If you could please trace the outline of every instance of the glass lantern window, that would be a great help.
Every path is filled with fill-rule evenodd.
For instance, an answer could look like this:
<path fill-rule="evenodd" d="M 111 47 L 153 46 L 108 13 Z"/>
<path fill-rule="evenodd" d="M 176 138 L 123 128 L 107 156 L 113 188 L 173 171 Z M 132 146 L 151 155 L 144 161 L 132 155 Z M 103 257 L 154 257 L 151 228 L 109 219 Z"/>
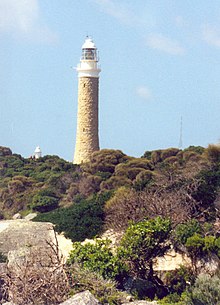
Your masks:
<path fill-rule="evenodd" d="M 82 52 L 82 60 L 96 60 L 96 50 L 94 49 L 83 49 Z"/>

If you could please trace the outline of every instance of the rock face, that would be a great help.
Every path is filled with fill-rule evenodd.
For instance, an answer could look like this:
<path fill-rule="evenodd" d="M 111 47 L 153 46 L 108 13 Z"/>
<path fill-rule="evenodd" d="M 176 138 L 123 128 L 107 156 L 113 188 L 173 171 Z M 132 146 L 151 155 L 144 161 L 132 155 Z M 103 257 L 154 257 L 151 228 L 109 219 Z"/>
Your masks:
<path fill-rule="evenodd" d="M 99 305 L 99 303 L 97 299 L 87 290 L 87 291 L 82 292 L 75 295 L 73 297 L 62 303 L 59 305 Z"/>
<path fill-rule="evenodd" d="M 51 246 L 48 244 L 54 244 L 58 243 L 59 249 L 61 253 L 64 257 L 67 257 L 69 252 L 72 248 L 72 242 L 61 235 L 56 235 L 57 241 L 56 240 L 54 231 L 53 224 L 49 223 L 37 222 L 33 222 L 23 219 L 19 219 L 15 220 L 4 220 L 0 221 L 0 252 L 6 255 L 10 252 L 9 258 L 16 257 L 20 253 L 22 254 L 19 256 L 24 256 L 24 254 L 31 250 L 35 251 L 39 253 L 43 252 L 47 252 L 47 250 L 51 250 Z M 12 254 L 14 250 L 14 255 Z"/>
<path fill-rule="evenodd" d="M 154 267 L 154 270 L 157 271 L 169 271 L 177 269 L 182 265 L 186 266 L 190 266 L 191 265 L 191 261 L 189 257 L 185 254 L 181 254 L 177 252 L 173 249 L 170 249 L 163 257 L 157 257 Z"/>

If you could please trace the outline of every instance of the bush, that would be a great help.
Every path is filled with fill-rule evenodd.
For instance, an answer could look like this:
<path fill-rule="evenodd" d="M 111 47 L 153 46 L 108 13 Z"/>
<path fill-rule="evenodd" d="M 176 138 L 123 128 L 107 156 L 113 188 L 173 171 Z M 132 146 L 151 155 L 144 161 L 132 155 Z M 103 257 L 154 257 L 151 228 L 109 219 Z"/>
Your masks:
<path fill-rule="evenodd" d="M 1 276 L 3 283 L 3 287 L 0 287 L 7 292 L 7 301 L 11 302 L 6 304 L 31 305 L 31 304 L 44 305 L 57 305 L 67 299 L 70 293 L 71 285 L 71 279 L 68 271 L 62 259 L 58 250 L 58 243 L 50 244 L 51 249 L 41 249 L 41 253 L 39 254 L 36 249 L 29 248 L 24 255 L 21 262 L 16 265 L 8 264 Z"/>
<path fill-rule="evenodd" d="M 209 145 L 205 152 L 206 155 L 208 159 L 209 160 L 213 163 L 216 164 L 220 163 L 220 144 L 216 145 Z"/>
<path fill-rule="evenodd" d="M 54 191 L 51 189 L 41 189 L 33 198 L 31 203 L 30 206 L 34 211 L 43 212 L 43 213 L 48 212 L 58 207 L 58 204 L 59 200 L 56 195 Z"/>
<path fill-rule="evenodd" d="M 155 258 L 159 256 L 163 256 L 169 248 L 168 239 L 171 229 L 171 224 L 169 220 L 156 217 L 157 218 L 139 222 L 135 224 L 131 224 L 126 231 L 121 241 L 120 246 L 118 250 L 119 256 L 124 262 L 128 264 L 131 273 L 140 278 L 145 279 L 153 279 L 153 262 Z"/>
<path fill-rule="evenodd" d="M 140 191 L 144 190 L 145 187 L 149 185 L 153 182 L 153 172 L 148 170 L 142 170 L 136 177 L 135 181 L 133 181 L 133 183 L 135 190 Z"/>
<path fill-rule="evenodd" d="M 34 211 L 43 212 L 48 212 L 58 207 L 58 198 L 50 196 L 35 195 L 33 198 L 32 202 L 30 206 Z"/>
<path fill-rule="evenodd" d="M 185 291 L 187 286 L 187 282 L 194 282 L 194 277 L 191 270 L 183 266 L 179 266 L 181 267 L 178 269 L 167 272 L 165 276 L 165 285 L 169 287 L 169 291 L 173 294 L 178 294 L 179 296 Z"/>
<path fill-rule="evenodd" d="M 116 283 L 112 280 L 108 279 L 104 279 L 101 275 L 91 271 L 80 268 L 75 264 L 71 266 L 71 272 L 73 279 L 73 285 L 72 292 L 73 294 L 88 290 L 98 299 L 101 305 L 107 305 L 105 304 L 114 305 L 118 305 L 126 302 L 127 293 L 119 291 L 116 287 Z"/>
<path fill-rule="evenodd" d="M 91 157 L 91 161 L 87 163 L 81 165 L 85 172 L 92 174 L 96 174 L 98 172 L 106 172 L 112 174 L 114 171 L 117 164 L 125 162 L 128 158 L 124 153 L 119 150 L 105 149 L 101 150 L 93 153 Z"/>
<path fill-rule="evenodd" d="M 56 230 L 60 232 L 64 232 L 65 236 L 73 241 L 82 241 L 87 238 L 93 238 L 97 235 L 102 232 L 102 229 L 104 221 L 104 214 L 103 207 L 106 200 L 110 198 L 111 194 L 112 193 L 108 192 L 101 195 L 95 195 L 92 199 L 88 200 L 83 200 L 76 204 L 74 204 L 68 208 L 61 208 L 51 212 L 39 215 L 35 219 L 35 221 L 48 221 L 54 223 L 56 226 Z"/>
<path fill-rule="evenodd" d="M 188 148 L 184 149 L 184 152 L 189 152 L 187 151 L 191 152 L 195 152 L 196 154 L 200 154 L 200 155 L 204 153 L 205 149 L 204 147 L 200 146 L 189 146 Z"/>
<path fill-rule="evenodd" d="M 121 282 L 125 274 L 125 265 L 119 260 L 117 256 L 113 255 L 112 250 L 110 246 L 112 242 L 109 240 L 94 240 L 94 244 L 89 242 L 83 245 L 78 242 L 73 244 L 73 249 L 70 253 L 69 263 L 76 263 L 85 269 L 95 272 L 99 273 L 104 279 L 114 279 Z"/>
<path fill-rule="evenodd" d="M 204 207 L 210 207 L 214 202 L 217 197 L 218 193 L 218 189 L 220 186 L 220 167 L 216 167 L 208 170 L 202 170 L 197 177 L 200 181 L 199 187 L 193 195 L 193 196 L 197 202 Z"/>
<path fill-rule="evenodd" d="M 100 188 L 102 191 L 111 190 L 117 189 L 117 188 L 125 186 L 129 186 L 133 183 L 128 178 L 119 176 L 111 176 L 110 178 L 105 181 L 104 181 L 100 184 Z"/>
<path fill-rule="evenodd" d="M 185 245 L 186 242 L 188 238 L 192 236 L 196 233 L 200 233 L 201 232 L 201 228 L 199 223 L 194 218 L 186 223 L 177 225 L 176 229 L 175 230 L 175 238 L 177 242 L 183 245 Z"/>
<path fill-rule="evenodd" d="M 107 229 L 112 229 L 115 231 L 120 232 L 126 229 L 131 221 L 135 222 L 139 221 L 143 219 L 147 213 L 148 208 L 137 192 L 135 190 L 124 187 L 122 187 L 117 190 L 112 198 L 106 202 L 104 210 L 105 212 L 105 223 Z"/>
<path fill-rule="evenodd" d="M 195 284 L 192 289 L 191 296 L 191 300 L 193 305 L 216 305 L 220 304 L 220 277 L 216 276 L 211 277 L 210 275 L 206 274 L 200 274 L 197 279 L 196 278 Z"/>

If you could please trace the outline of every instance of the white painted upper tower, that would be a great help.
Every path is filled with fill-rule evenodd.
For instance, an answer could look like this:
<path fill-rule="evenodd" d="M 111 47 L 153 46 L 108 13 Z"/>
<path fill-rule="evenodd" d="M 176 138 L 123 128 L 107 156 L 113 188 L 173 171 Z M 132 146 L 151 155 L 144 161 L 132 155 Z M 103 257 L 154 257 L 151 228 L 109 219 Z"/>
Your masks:
<path fill-rule="evenodd" d="M 78 77 L 94 77 L 98 78 L 101 70 L 98 64 L 99 59 L 96 46 L 92 39 L 89 37 L 87 37 L 83 45 L 82 46 L 82 55 L 80 61 L 80 62 L 77 67 L 78 75 Z"/>
<path fill-rule="evenodd" d="M 34 155 L 33 155 L 35 159 L 38 159 L 42 157 L 42 152 L 40 148 L 40 146 L 37 146 L 34 152 Z"/>
<path fill-rule="evenodd" d="M 99 150 L 98 116 L 99 75 L 101 70 L 98 64 L 98 58 L 97 49 L 93 41 L 90 37 L 86 37 L 86 39 L 82 47 L 82 53 L 81 57 L 80 62 L 77 67 L 78 77 L 78 102 L 77 125 L 76 144 L 75 148 L 74 161 L 75 164 L 79 164 L 90 161 L 92 153 Z"/>

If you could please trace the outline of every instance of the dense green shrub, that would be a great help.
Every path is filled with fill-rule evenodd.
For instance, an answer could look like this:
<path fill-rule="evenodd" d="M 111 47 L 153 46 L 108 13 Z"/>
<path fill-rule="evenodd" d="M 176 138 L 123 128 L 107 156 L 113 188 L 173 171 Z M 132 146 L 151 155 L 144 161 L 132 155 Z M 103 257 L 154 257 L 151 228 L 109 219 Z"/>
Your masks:
<path fill-rule="evenodd" d="M 59 198 L 58 198 L 53 190 L 54 189 L 48 188 L 46 189 L 42 189 L 37 192 L 33 198 L 31 203 L 29 207 L 35 211 L 36 211 L 45 213 L 57 208 L 58 206 Z"/>
<path fill-rule="evenodd" d="M 180 268 L 166 272 L 164 281 L 167 287 L 168 286 L 169 287 L 169 291 L 173 294 L 178 294 L 179 296 L 186 290 L 187 284 L 188 283 L 193 283 L 194 281 L 194 277 L 191 269 L 187 268 L 184 266 L 180 266 Z"/>
<path fill-rule="evenodd" d="M 177 225 L 176 229 L 175 230 L 175 240 L 179 243 L 183 245 L 185 244 L 188 238 L 192 236 L 196 233 L 200 233 L 201 232 L 201 228 L 199 222 L 194 219 L 193 219 L 185 223 Z"/>
<path fill-rule="evenodd" d="M 58 198 L 50 196 L 35 195 L 33 198 L 32 202 L 30 206 L 34 211 L 43 212 L 48 212 L 58 207 Z"/>
<path fill-rule="evenodd" d="M 145 158 L 149 160 L 151 160 L 152 151 L 145 151 L 143 155 L 142 157 L 141 155 L 141 158 Z"/>
<path fill-rule="evenodd" d="M 185 244 L 188 254 L 191 259 L 192 263 L 192 267 L 196 268 L 195 269 L 195 272 L 197 269 L 197 261 L 202 257 L 204 253 L 204 249 L 205 245 L 204 239 L 200 234 L 196 233 L 194 235 L 188 238 Z"/>
<path fill-rule="evenodd" d="M 200 146 L 189 146 L 188 148 L 184 149 L 184 152 L 195 152 L 196 154 L 200 154 L 200 155 L 204 153 L 205 149 L 204 147 Z"/>
<path fill-rule="evenodd" d="M 121 163 L 125 162 L 128 158 L 124 153 L 119 150 L 105 149 L 101 150 L 93 153 L 91 157 L 91 161 L 87 163 L 81 165 L 81 166 L 85 172 L 87 172 L 91 174 L 95 174 L 98 172 L 103 172 L 114 173 L 115 166 L 120 163 Z"/>
<path fill-rule="evenodd" d="M 82 244 L 78 242 L 73 244 L 73 249 L 70 253 L 69 263 L 76 263 L 85 269 L 95 272 L 99 273 L 103 278 L 108 279 L 108 278 L 117 280 L 118 281 L 122 281 L 126 271 L 125 265 L 119 260 L 117 256 L 113 254 L 111 247 L 111 240 L 99 240 L 97 239 L 92 243 L 89 242 L 85 244 Z"/>
<path fill-rule="evenodd" d="M 214 167 L 214 168 L 206 170 L 202 170 L 197 177 L 197 178 L 200 182 L 199 186 L 193 196 L 199 204 L 205 207 L 210 207 L 214 202 L 217 197 L 219 188 L 220 186 L 220 167 Z"/>
<path fill-rule="evenodd" d="M 54 223 L 56 226 L 56 230 L 60 232 L 64 232 L 65 236 L 72 239 L 72 241 L 82 241 L 87 238 L 93 238 L 101 232 L 103 228 L 104 218 L 104 214 L 103 207 L 106 200 L 110 198 L 111 194 L 110 192 L 106 192 L 106 193 L 99 195 L 94 196 L 92 199 L 84 200 L 74 204 L 68 208 L 61 208 L 51 212 L 39 215 L 35 219 L 35 221 L 48 221 Z"/>
<path fill-rule="evenodd" d="M 118 251 L 119 255 L 124 262 L 129 265 L 129 269 L 134 275 L 144 279 L 151 279 L 153 276 L 153 262 L 155 258 L 159 256 L 163 256 L 169 248 L 168 238 L 170 234 L 171 230 L 171 224 L 169 220 L 156 217 L 157 218 L 139 222 L 135 224 L 131 224 L 126 231 L 123 237 Z"/>

